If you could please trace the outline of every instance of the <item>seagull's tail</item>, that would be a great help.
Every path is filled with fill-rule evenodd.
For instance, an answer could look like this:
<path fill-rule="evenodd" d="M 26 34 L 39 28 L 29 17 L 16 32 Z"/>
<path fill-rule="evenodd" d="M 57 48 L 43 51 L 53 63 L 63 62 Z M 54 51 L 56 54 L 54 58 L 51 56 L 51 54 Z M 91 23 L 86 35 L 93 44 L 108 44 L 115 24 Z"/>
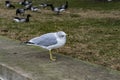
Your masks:
<path fill-rule="evenodd" d="M 24 45 L 33 45 L 34 43 L 27 41 L 26 42 L 22 42 L 19 44 Z"/>

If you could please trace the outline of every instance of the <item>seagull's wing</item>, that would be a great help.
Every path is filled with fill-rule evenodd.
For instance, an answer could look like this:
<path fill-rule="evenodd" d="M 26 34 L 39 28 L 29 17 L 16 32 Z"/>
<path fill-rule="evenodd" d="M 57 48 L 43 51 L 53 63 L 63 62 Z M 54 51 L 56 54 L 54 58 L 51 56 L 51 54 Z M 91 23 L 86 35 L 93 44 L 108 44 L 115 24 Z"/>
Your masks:
<path fill-rule="evenodd" d="M 49 34 L 45 34 L 39 37 L 36 37 L 30 40 L 29 42 L 34 43 L 36 45 L 41 46 L 45 46 L 45 47 L 56 44 L 57 42 L 57 40 L 55 36 L 55 33 L 47 33 Z"/>

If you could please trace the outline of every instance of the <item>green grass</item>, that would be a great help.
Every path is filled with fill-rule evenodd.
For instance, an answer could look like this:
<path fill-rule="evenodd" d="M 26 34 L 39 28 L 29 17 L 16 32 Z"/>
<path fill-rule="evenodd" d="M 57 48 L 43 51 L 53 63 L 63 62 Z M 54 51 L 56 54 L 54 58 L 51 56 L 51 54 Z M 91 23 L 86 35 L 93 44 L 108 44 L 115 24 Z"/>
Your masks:
<path fill-rule="evenodd" d="M 119 7 L 120 2 L 118 1 L 119 2 L 114 1 L 116 2 L 98 2 L 94 0 L 81 0 L 77 1 L 79 0 L 76 0 L 72 1 L 74 0 L 69 0 L 69 7 L 72 8 L 76 8 L 89 9 L 101 10 L 105 9 L 103 10 L 110 10 L 114 9 L 115 11 L 115 9 L 120 10 L 120 5 Z M 55 5 L 56 6 L 62 4 L 66 1 L 64 0 L 60 0 L 56 2 L 56 0 L 49 0 L 45 2 L 54 3 Z M 35 0 L 36 2 L 39 0 Z M 41 1 L 44 2 L 46 1 Z"/>
<path fill-rule="evenodd" d="M 81 1 L 75 0 L 69 0 L 69 5 L 70 5 L 69 9 L 65 12 L 61 13 L 61 15 L 56 15 L 51 11 L 49 9 L 42 9 L 42 12 L 40 13 L 26 12 L 31 14 L 32 16 L 29 23 L 25 23 L 21 24 L 22 23 L 16 23 L 12 21 L 12 17 L 10 17 L 15 15 L 14 10 L 10 9 L 10 10 L 5 8 L 0 11 L 10 11 L 13 13 L 11 14 L 4 15 L 5 14 L 1 13 L 3 15 L 1 19 L 0 17 L 0 35 L 7 36 L 13 39 L 21 40 L 22 41 L 26 41 L 32 38 L 33 37 L 41 35 L 48 32 L 53 32 L 61 30 L 65 31 L 68 35 L 67 38 L 67 42 L 65 46 L 59 49 L 59 53 L 71 56 L 75 58 L 76 58 L 94 63 L 99 64 L 118 70 L 120 70 L 120 22 L 120 17 L 117 18 L 113 16 L 115 16 L 120 14 L 119 9 L 120 2 L 109 2 L 111 3 L 103 2 L 96 2 L 88 0 L 79 0 Z M 57 3 L 56 0 L 50 0 L 47 2 L 54 3 L 55 5 L 64 3 L 65 1 L 63 0 L 59 0 Z M 101 14 L 100 16 L 94 17 L 95 16 L 89 12 L 94 10 L 94 14 Z M 37 2 L 38 0 L 33 0 L 36 5 L 42 2 L 44 2 L 44 0 L 40 0 L 41 1 Z M 80 14 L 78 14 L 82 12 L 86 12 L 91 14 L 84 16 Z M 102 14 L 107 14 L 111 16 L 108 17 L 101 17 Z M 3 4 L 0 7 L 2 9 Z M 49 12 L 44 12 L 47 10 Z M 6 32 L 3 30 L 7 30 Z M 17 2 L 16 5 L 18 5 Z M 1 1 L 0 4 L 2 3 Z"/>

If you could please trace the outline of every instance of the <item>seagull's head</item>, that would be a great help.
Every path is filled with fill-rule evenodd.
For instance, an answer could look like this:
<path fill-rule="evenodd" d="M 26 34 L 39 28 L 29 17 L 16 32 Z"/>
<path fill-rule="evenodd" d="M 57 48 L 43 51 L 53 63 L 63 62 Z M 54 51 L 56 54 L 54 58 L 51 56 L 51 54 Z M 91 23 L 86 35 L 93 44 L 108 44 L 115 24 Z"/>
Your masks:
<path fill-rule="evenodd" d="M 58 31 L 57 34 L 59 38 L 66 38 L 66 34 L 67 35 L 64 31 Z"/>

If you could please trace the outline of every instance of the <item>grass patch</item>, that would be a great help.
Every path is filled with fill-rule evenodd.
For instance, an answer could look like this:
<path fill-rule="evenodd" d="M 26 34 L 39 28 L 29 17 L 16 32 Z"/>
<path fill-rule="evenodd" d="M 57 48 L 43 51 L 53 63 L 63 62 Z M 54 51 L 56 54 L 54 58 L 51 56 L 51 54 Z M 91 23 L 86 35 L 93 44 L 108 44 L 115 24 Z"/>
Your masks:
<path fill-rule="evenodd" d="M 59 53 L 71 56 L 80 59 L 94 63 L 99 64 L 118 70 L 120 70 L 120 40 L 120 26 L 120 18 L 116 15 L 120 14 L 119 9 L 120 9 L 118 5 L 120 4 L 119 2 L 109 2 L 111 3 L 103 2 L 93 2 L 95 1 L 90 2 L 89 0 L 83 1 L 84 0 L 77 1 L 79 0 L 69 0 L 70 5 L 69 9 L 65 12 L 61 13 L 61 15 L 55 15 L 51 10 L 47 9 L 42 9 L 42 13 L 36 13 L 28 11 L 26 12 L 31 14 L 32 16 L 29 23 L 16 23 L 12 21 L 13 16 L 15 16 L 15 10 L 11 9 L 6 9 L 4 6 L 3 9 L 0 5 L 0 11 L 4 12 L 0 14 L 2 18 L 0 18 L 0 35 L 7 36 L 13 39 L 21 40 L 22 41 L 26 41 L 32 38 L 33 37 L 41 35 L 48 32 L 53 32 L 62 30 L 66 32 L 68 34 L 67 38 L 67 42 L 65 46 L 59 49 L 58 48 Z M 54 0 L 49 0 L 50 3 L 54 3 L 55 5 L 60 4 L 61 4 L 65 1 L 61 0 L 57 2 Z M 33 0 L 36 5 L 42 2 L 44 2 L 45 1 L 41 0 L 37 3 L 38 0 Z M 84 17 L 84 13 L 90 13 L 89 15 L 85 16 Z M 94 17 L 94 14 L 98 15 L 96 16 L 98 17 Z M 8 11 L 7 13 L 4 11 Z M 18 5 L 17 3 L 14 4 Z M 2 3 L 1 1 L 0 4 Z M 102 17 L 100 16 L 103 15 Z"/>

